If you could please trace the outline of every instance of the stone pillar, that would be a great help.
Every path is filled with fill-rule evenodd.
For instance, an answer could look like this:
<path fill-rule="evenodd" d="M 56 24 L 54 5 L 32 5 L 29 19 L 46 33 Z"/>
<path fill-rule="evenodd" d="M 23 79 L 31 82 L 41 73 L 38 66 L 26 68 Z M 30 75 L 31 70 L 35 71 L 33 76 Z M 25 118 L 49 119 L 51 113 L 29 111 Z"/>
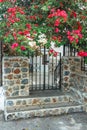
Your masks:
<path fill-rule="evenodd" d="M 85 105 L 85 109 L 86 109 L 85 111 L 87 112 L 87 74 L 86 76 L 85 72 L 81 71 L 81 57 L 63 57 L 62 60 L 62 87 L 63 91 L 67 91 L 65 92 L 69 91 L 71 95 L 73 95 L 74 100 Z"/>
<path fill-rule="evenodd" d="M 29 96 L 29 67 L 28 58 L 24 57 L 3 57 L 3 85 L 4 93 L 6 98 L 18 97 L 23 96 Z"/>
<path fill-rule="evenodd" d="M 74 86 L 74 82 L 76 74 L 77 73 L 81 71 L 81 58 L 79 57 L 65 57 L 65 55 L 62 59 L 62 87 L 64 91 L 69 91 L 70 89 L 70 87 Z"/>

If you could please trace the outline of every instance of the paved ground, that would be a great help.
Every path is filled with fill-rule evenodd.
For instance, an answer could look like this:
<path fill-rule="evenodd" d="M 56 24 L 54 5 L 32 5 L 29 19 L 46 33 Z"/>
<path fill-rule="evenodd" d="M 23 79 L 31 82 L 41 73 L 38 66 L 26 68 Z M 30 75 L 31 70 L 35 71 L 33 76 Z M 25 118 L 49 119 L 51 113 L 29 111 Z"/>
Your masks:
<path fill-rule="evenodd" d="M 87 130 L 87 113 L 76 113 L 65 115 L 59 116 L 55 116 L 40 118 L 36 118 L 24 120 L 23 119 L 15 121 L 7 121 L 9 122 L 4 121 L 3 114 L 2 112 L 0 115 L 0 130 Z"/>

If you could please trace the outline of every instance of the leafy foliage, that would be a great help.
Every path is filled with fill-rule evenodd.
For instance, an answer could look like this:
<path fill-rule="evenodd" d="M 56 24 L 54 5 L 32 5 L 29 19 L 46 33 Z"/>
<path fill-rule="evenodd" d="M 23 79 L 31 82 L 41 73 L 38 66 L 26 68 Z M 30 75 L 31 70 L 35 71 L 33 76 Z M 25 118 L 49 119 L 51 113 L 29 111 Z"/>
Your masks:
<path fill-rule="evenodd" d="M 87 51 L 87 4 L 86 0 L 73 0 L 73 3 L 72 0 L 1 0 L 0 3 L 0 39 L 3 40 L 4 46 L 4 48 L 8 48 L 8 53 L 7 51 L 5 52 L 9 55 L 28 55 L 28 51 L 32 51 L 40 46 L 44 45 L 49 48 L 51 47 L 51 41 L 55 42 L 55 45 L 59 47 L 60 46 L 68 43 L 69 44 L 73 44 L 71 45 L 79 50 L 77 51 L 83 51 L 81 50 Z M 13 43 L 18 43 L 18 46 L 15 47 L 16 44 Z M 12 8 L 11 12 L 7 11 Z"/>

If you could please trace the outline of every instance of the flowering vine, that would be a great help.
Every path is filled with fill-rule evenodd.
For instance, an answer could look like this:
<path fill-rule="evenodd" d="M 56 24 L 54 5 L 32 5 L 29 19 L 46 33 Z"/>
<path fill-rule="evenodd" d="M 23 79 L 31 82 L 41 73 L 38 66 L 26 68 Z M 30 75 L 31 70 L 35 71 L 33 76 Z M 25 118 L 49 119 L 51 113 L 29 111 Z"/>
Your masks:
<path fill-rule="evenodd" d="M 4 44 L 4 48 L 8 48 L 7 54 L 10 55 L 13 53 L 13 55 L 28 55 L 28 51 L 32 51 L 40 46 L 46 46 L 47 48 L 51 48 L 51 42 L 53 41 L 57 47 L 59 47 L 64 44 L 69 43 L 80 51 L 87 51 L 87 47 L 83 47 L 85 46 L 83 45 L 87 46 L 87 35 L 86 31 L 87 25 L 87 17 L 86 4 L 82 4 L 85 3 L 87 2 L 83 0 L 78 2 L 78 0 L 72 1 L 65 0 L 59 1 L 53 0 L 55 1 L 47 0 L 41 0 L 43 1 L 37 0 L 22 1 L 16 0 L 0 0 L 0 12 L 1 16 L 0 25 L 1 28 L 0 33 L 0 38 L 3 42 Z M 55 56 L 58 54 L 54 50 L 50 50 L 49 53 Z M 84 6 L 79 5 L 81 4 Z"/>

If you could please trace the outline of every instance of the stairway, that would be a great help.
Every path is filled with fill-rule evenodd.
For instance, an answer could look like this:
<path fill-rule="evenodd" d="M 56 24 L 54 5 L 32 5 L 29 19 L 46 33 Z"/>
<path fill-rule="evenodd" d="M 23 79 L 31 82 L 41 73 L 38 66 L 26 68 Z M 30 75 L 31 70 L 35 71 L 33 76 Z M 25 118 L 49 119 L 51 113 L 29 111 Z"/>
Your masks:
<path fill-rule="evenodd" d="M 28 97 L 20 97 L 19 99 L 19 97 L 8 99 L 5 100 L 5 109 L 4 113 L 5 115 L 5 119 L 6 121 L 10 120 L 14 120 L 23 118 L 40 117 L 47 116 L 51 116 L 65 114 L 73 112 L 80 112 L 85 111 L 85 107 L 84 105 L 77 102 L 73 100 L 73 96 L 72 98 L 67 92 L 66 94 L 62 93 L 59 92 L 59 95 L 56 91 L 56 94 L 52 92 L 50 94 L 47 92 L 44 94 L 43 92 L 37 93 L 37 91 L 35 95 L 35 93 Z"/>

